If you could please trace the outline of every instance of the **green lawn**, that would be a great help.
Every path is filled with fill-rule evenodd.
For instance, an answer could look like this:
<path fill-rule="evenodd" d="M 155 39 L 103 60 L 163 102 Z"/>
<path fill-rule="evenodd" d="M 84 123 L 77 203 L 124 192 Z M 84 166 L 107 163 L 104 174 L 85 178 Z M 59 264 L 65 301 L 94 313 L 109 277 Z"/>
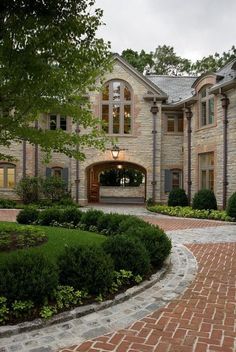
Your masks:
<path fill-rule="evenodd" d="M 104 241 L 106 237 L 102 235 L 99 235 L 94 233 L 73 229 L 59 228 L 55 227 L 37 226 L 37 227 L 42 229 L 47 234 L 48 238 L 48 242 L 38 247 L 34 247 L 27 249 L 22 249 L 10 252 L 11 253 L 4 252 L 0 252 L 0 262 L 2 262 L 8 257 L 16 254 L 16 253 L 28 251 L 29 252 L 42 252 L 49 258 L 54 261 L 57 259 L 57 258 L 63 251 L 66 246 L 75 246 L 79 244 L 82 245 L 99 245 Z M 1 227 L 1 221 L 0 224 Z"/>

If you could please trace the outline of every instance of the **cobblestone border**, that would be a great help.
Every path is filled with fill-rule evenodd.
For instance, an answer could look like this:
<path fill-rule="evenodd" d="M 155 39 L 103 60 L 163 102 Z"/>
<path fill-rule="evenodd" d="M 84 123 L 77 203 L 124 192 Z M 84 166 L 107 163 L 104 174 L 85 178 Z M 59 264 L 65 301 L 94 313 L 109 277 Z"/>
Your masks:
<path fill-rule="evenodd" d="M 146 280 L 141 283 L 130 288 L 126 290 L 126 291 L 115 296 L 113 300 L 107 300 L 103 302 L 99 303 L 93 303 L 88 305 L 82 306 L 77 307 L 71 310 L 60 313 L 54 316 L 48 320 L 44 320 L 40 318 L 34 320 L 21 323 L 14 325 L 9 325 L 0 327 L 0 338 L 7 337 L 24 332 L 30 331 L 44 327 L 49 326 L 60 323 L 66 322 L 73 319 L 77 318 L 82 317 L 91 313 L 100 311 L 104 309 L 123 302 L 153 286 L 159 281 L 167 274 L 171 267 L 171 255 L 165 261 L 163 267 L 157 272 L 151 276 L 149 280 Z"/>

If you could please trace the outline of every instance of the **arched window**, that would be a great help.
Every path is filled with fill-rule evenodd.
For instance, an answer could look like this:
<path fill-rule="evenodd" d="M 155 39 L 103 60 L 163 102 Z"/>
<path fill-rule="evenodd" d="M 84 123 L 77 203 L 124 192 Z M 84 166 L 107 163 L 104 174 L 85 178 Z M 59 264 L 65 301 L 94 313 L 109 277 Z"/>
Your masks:
<path fill-rule="evenodd" d="M 102 116 L 103 128 L 106 133 L 111 134 L 132 134 L 132 93 L 131 89 L 127 83 L 123 81 L 119 80 L 115 80 L 109 82 L 105 84 L 104 89 L 102 95 Z"/>
<path fill-rule="evenodd" d="M 200 127 L 203 126 L 204 126 L 215 123 L 214 122 L 214 109 L 215 111 L 214 102 L 214 95 L 210 94 L 209 89 L 210 91 L 211 86 L 205 86 L 200 90 L 199 95 L 200 93 Z"/>
<path fill-rule="evenodd" d="M 14 164 L 7 163 L 3 163 L 1 164 L 0 165 L 0 188 L 12 189 L 15 187 L 16 181 L 16 174 L 15 170 L 16 168 Z"/>

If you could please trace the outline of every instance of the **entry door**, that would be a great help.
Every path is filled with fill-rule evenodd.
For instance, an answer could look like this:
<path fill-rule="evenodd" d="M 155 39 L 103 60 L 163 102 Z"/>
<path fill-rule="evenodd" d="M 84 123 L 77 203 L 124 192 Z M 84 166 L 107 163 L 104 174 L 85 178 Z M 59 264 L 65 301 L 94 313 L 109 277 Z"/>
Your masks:
<path fill-rule="evenodd" d="M 89 201 L 92 202 L 99 202 L 99 184 L 94 182 L 91 185 L 90 190 Z"/>

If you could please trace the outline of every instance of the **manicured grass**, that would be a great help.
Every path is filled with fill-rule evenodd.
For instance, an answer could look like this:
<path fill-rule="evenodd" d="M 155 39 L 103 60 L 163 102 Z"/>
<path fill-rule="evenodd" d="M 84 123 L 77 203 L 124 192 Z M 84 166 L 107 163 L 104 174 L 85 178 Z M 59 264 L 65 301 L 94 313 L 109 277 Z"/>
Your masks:
<path fill-rule="evenodd" d="M 62 253 L 66 246 L 75 246 L 79 244 L 82 245 L 100 245 L 104 241 L 106 237 L 102 235 L 94 233 L 83 231 L 76 229 L 70 229 L 54 227 L 38 226 L 37 227 L 42 229 L 47 234 L 48 238 L 48 242 L 38 247 L 31 248 L 27 249 L 21 249 L 11 252 L 5 253 L 7 252 L 0 252 L 0 262 L 2 262 L 8 257 L 20 252 L 41 252 L 45 254 L 49 258 L 53 261 L 56 261 L 57 257 Z M 0 225 L 4 222 L 0 222 Z"/>

